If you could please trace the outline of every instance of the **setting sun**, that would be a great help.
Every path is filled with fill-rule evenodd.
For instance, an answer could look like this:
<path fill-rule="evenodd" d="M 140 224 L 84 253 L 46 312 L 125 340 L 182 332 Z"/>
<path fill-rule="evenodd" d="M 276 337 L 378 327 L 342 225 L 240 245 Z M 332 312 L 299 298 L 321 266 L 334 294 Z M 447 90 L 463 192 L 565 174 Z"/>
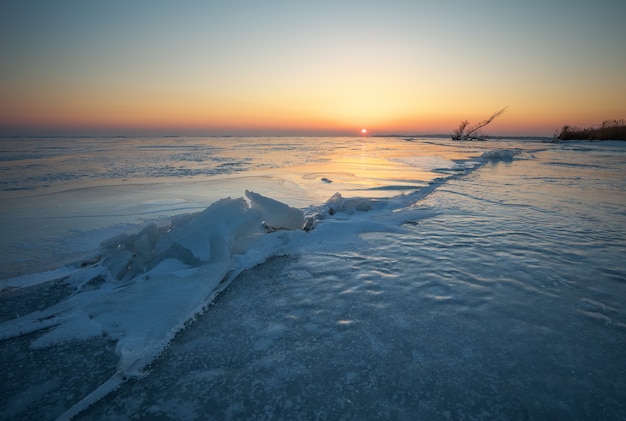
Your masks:
<path fill-rule="evenodd" d="M 12 41 L 4 56 L 0 84 L 0 136 L 61 135 L 302 135 L 372 136 L 368 129 L 355 128 L 366 121 L 377 134 L 447 134 L 466 119 L 475 123 L 508 104 L 509 112 L 488 128 L 491 135 L 550 135 L 563 125 L 588 126 L 609 119 L 622 119 L 626 113 L 624 74 L 626 70 L 626 56 L 614 53 L 621 50 L 626 28 L 620 24 L 621 6 L 599 7 L 592 2 L 569 9 L 567 20 L 557 2 L 543 5 L 536 17 L 521 3 L 506 12 L 485 4 L 478 6 L 457 0 L 459 11 L 453 14 L 441 3 L 425 9 L 420 2 L 398 1 L 395 8 L 372 2 L 354 9 L 350 2 L 312 7 L 290 2 L 259 6 L 255 1 L 244 7 L 233 2 L 193 2 L 193 6 L 162 5 L 146 13 L 137 5 L 124 8 L 115 4 L 85 5 L 77 9 L 44 2 L 35 13 L 25 2 L 11 2 L 0 12 L 0 39 Z M 493 40 L 484 30 L 463 34 L 445 28 L 463 27 L 468 19 L 481 28 L 488 27 L 501 34 Z M 466 45 L 489 45 L 469 55 Z M 604 22 L 597 29 L 587 22 Z M 509 15 L 519 15 L 521 19 L 511 22 Z"/>

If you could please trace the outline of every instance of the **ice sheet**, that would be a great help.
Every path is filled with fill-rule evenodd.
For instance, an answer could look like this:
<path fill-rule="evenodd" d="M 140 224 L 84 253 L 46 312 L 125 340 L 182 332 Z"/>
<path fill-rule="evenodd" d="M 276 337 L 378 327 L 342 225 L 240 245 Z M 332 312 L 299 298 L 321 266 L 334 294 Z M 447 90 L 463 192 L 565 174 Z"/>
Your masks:
<path fill-rule="evenodd" d="M 357 195 L 338 189 L 322 204 L 298 207 L 294 205 L 299 199 L 282 200 L 243 189 L 243 197 L 217 200 L 199 212 L 186 212 L 138 226 L 104 242 L 94 255 L 99 257 L 98 261 L 88 260 L 57 272 L 20 277 L 3 281 L 3 287 L 25 287 L 52 280 L 57 274 L 66 278 L 64 282 L 75 288 L 75 292 L 66 299 L 41 310 L 3 322 L 0 326 L 0 339 L 17 338 L 38 331 L 32 346 L 37 349 L 103 336 L 115 341 L 118 364 L 115 373 L 99 387 L 81 399 L 65 413 L 66 417 L 76 414 L 109 393 L 130 377 L 142 376 L 147 365 L 163 352 L 176 334 L 195 317 L 240 273 L 273 256 L 288 255 L 305 256 L 309 253 L 356 253 L 367 246 L 376 232 L 410 236 L 423 219 L 438 215 L 433 209 L 455 209 L 431 194 L 449 183 L 467 178 L 476 170 L 489 163 L 495 165 L 490 169 L 496 175 L 498 162 L 510 163 L 525 153 L 518 149 L 482 148 L 478 152 L 465 154 L 467 159 L 433 159 L 433 166 L 440 167 L 442 163 L 453 165 L 417 187 L 399 195 L 373 196 Z M 281 176 L 281 183 L 272 184 L 268 190 L 287 196 L 305 185 L 320 186 L 323 192 L 340 187 L 345 181 L 327 183 L 320 178 L 341 178 L 328 172 L 325 177 L 301 177 L 312 172 L 297 171 L 290 177 Z M 141 206 L 180 206 L 189 202 L 180 200 L 180 192 L 172 200 L 142 198 Z M 450 289 L 433 283 L 428 296 L 434 300 L 447 301 L 455 299 Z M 462 233 L 447 235 L 442 241 L 454 242 L 468 248 L 481 237 L 466 239 Z M 587 300 L 583 310 L 588 314 L 605 314 L 601 304 Z M 541 286 L 533 284 L 530 274 L 523 289 L 531 294 L 541 290 Z M 472 223 L 472 209 L 460 211 L 463 223 Z M 526 233 L 500 227 L 510 235 L 522 236 Z M 491 197 L 486 197 L 494 203 L 515 198 Z M 540 201 L 515 205 L 530 207 L 541 206 Z M 354 320 L 346 318 L 337 323 L 348 327 Z M 436 257 L 443 262 L 454 257 L 442 254 Z M 438 241 L 435 233 L 430 233 L 429 241 Z M 443 254 L 456 249 L 440 247 Z M 371 161 L 364 161 L 364 168 L 369 168 Z M 497 231 L 480 235 L 501 235 Z M 424 199 L 433 201 L 426 206 Z"/>

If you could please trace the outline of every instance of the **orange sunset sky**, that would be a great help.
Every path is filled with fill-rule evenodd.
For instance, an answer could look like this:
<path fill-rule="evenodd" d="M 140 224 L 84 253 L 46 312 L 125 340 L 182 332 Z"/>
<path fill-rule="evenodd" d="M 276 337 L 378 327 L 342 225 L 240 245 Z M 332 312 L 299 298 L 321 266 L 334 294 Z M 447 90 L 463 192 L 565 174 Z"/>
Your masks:
<path fill-rule="evenodd" d="M 530 0 L 525 1 L 348 1 L 96 1 L 4 1 L 0 7 L 0 136 L 57 135 L 147 135 L 170 134 L 193 135 L 353 135 L 365 127 L 372 133 L 449 133 L 462 119 L 479 120 L 508 105 L 508 110 L 488 127 L 489 134 L 550 136 L 564 124 L 588 125 L 626 117 L 626 1 Z"/>

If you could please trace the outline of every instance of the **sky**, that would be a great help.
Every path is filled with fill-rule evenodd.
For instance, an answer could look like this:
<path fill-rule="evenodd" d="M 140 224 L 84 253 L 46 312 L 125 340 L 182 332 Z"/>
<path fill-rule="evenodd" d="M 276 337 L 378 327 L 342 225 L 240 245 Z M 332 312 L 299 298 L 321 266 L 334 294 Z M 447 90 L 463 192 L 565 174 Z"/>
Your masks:
<path fill-rule="evenodd" d="M 507 111 L 484 130 L 494 135 L 551 135 L 564 124 L 585 126 L 626 117 L 626 0 L 472 0 L 422 0 L 212 1 L 66 1 L 2 1 L 0 10 L 0 135 L 353 135 L 367 127 L 369 134 L 398 133 L 410 134 L 449 133 L 464 119 L 476 122 L 507 106 Z"/>

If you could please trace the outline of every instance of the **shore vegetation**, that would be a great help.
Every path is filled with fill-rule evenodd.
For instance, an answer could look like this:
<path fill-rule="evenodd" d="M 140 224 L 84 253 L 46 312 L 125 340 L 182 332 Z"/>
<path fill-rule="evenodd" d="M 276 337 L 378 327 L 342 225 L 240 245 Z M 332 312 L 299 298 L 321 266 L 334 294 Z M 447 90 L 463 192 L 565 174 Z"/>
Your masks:
<path fill-rule="evenodd" d="M 566 125 L 562 127 L 559 133 L 555 138 L 559 140 L 590 140 L 594 141 L 599 140 L 626 140 L 626 122 L 623 118 L 619 120 L 607 120 L 598 125 L 584 128 L 580 127 Z"/>

